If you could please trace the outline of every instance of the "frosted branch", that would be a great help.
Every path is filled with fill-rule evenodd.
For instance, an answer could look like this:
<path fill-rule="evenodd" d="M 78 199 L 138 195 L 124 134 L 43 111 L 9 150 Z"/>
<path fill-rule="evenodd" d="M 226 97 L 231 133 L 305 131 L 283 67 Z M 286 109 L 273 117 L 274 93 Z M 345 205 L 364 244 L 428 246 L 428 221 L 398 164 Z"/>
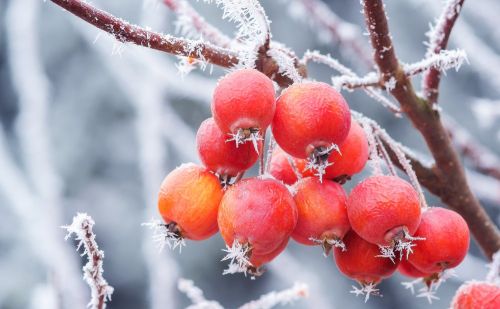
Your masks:
<path fill-rule="evenodd" d="M 224 309 L 217 301 L 212 301 L 206 300 L 201 289 L 194 285 L 193 281 L 181 278 L 178 282 L 178 289 L 183 293 L 191 300 L 192 304 L 186 309 Z"/>
<path fill-rule="evenodd" d="M 308 296 L 308 288 L 306 284 L 300 283 L 295 283 L 292 288 L 288 289 L 278 292 L 271 292 L 260 297 L 258 300 L 252 301 L 239 307 L 241 309 L 267 309 L 272 308 L 278 305 L 285 305 L 290 304 Z"/>
<path fill-rule="evenodd" d="M 443 10 L 442 11 L 435 24 L 427 34 L 429 38 L 428 48 L 426 55 L 427 58 L 440 54 L 446 47 L 453 27 L 460 13 L 464 0 L 447 0 Z M 437 103 L 438 93 L 438 88 L 440 80 L 440 69 L 432 66 L 424 75 L 422 81 L 423 94 L 430 104 L 434 104 Z"/>
<path fill-rule="evenodd" d="M 103 266 L 104 252 L 100 250 L 96 241 L 96 236 L 93 231 L 94 221 L 90 216 L 85 213 L 78 213 L 73 219 L 72 225 L 62 227 L 68 231 L 68 233 L 65 238 L 67 240 L 74 234 L 77 241 L 78 241 L 77 250 L 83 247 L 83 251 L 82 256 L 87 256 L 88 260 L 87 264 L 83 266 L 84 279 L 91 289 L 91 300 L 89 303 L 89 307 L 96 309 L 102 309 L 106 308 L 106 302 L 111 299 L 113 289 L 103 277 Z"/>
<path fill-rule="evenodd" d="M 406 75 L 409 76 L 415 75 L 426 71 L 432 69 L 442 72 L 450 69 L 454 69 L 458 71 L 464 61 L 468 62 L 467 56 L 464 50 L 443 50 L 438 53 L 433 54 L 422 60 L 416 63 L 403 65 L 403 69 Z"/>
<path fill-rule="evenodd" d="M 186 36 L 190 38 L 203 38 L 212 43 L 220 47 L 229 48 L 231 44 L 231 39 L 224 34 L 218 29 L 204 19 L 190 4 L 187 0 L 163 0 L 164 4 L 177 14 L 177 20 L 175 23 L 176 31 L 183 36 Z"/>
<path fill-rule="evenodd" d="M 332 82 L 335 88 L 339 89 L 345 87 L 351 90 L 345 83 L 345 81 L 342 76 L 347 76 L 350 78 L 360 79 L 351 69 L 345 66 L 335 59 L 329 55 L 323 55 L 316 51 L 311 51 L 307 50 L 303 57 L 302 61 L 306 66 L 309 61 L 326 65 L 342 74 L 341 77 L 336 77 L 332 78 Z M 367 95 L 380 103 L 398 116 L 401 112 L 400 108 L 385 97 L 377 90 L 375 88 L 370 86 L 363 87 L 363 89 Z M 379 81 L 374 81 L 373 79 L 369 82 L 375 82 L 378 87 Z"/>
<path fill-rule="evenodd" d="M 211 44 L 200 40 L 191 40 L 172 36 L 151 31 L 136 25 L 131 24 L 108 13 L 94 7 L 90 4 L 81 0 L 50 0 L 54 3 L 60 6 L 75 15 L 98 28 L 114 36 L 119 42 L 123 43 L 130 42 L 141 46 L 150 48 L 180 56 L 190 57 L 204 62 L 206 61 L 224 67 L 231 67 L 237 64 L 239 60 L 234 52 Z"/>

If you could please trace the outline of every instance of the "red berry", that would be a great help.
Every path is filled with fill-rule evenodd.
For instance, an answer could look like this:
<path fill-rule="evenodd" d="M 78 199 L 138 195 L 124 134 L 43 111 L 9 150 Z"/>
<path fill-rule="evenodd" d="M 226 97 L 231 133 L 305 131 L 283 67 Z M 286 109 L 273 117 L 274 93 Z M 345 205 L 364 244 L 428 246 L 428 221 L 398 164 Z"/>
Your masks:
<path fill-rule="evenodd" d="M 273 152 L 270 164 L 270 174 L 277 179 L 288 185 L 292 185 L 296 183 L 298 179 L 287 157 L 290 156 L 277 146 L 273 151 Z M 296 167 L 298 172 L 304 177 L 312 176 L 315 174 L 310 170 L 305 171 L 307 163 L 306 160 L 290 157 Z"/>
<path fill-rule="evenodd" d="M 254 149 L 251 143 L 246 143 L 237 147 L 234 143 L 227 142 L 228 134 L 224 134 L 216 124 L 213 118 L 207 118 L 199 127 L 196 138 L 198 153 L 201 160 L 207 168 L 221 175 L 235 176 L 239 173 L 248 169 L 258 160 L 258 154 Z M 258 141 L 258 145 L 260 152 L 262 149 L 262 141 Z"/>
<path fill-rule="evenodd" d="M 347 176 L 349 177 L 360 172 L 364 167 L 368 159 L 368 142 L 364 131 L 360 125 L 355 121 L 351 121 L 351 125 L 349 133 L 343 143 L 339 145 L 340 152 L 333 151 L 327 161 L 333 164 L 326 168 L 324 178 L 329 179 L 336 179 L 340 177 Z"/>
<path fill-rule="evenodd" d="M 423 212 L 420 224 L 415 234 L 416 237 L 422 237 L 426 239 L 421 241 L 413 248 L 413 252 L 409 257 L 409 262 L 420 271 L 428 273 L 440 272 L 448 268 L 453 268 L 460 264 L 465 257 L 467 253 L 469 245 L 469 230 L 466 222 L 458 213 L 444 208 L 436 207 L 432 207 Z"/>
<path fill-rule="evenodd" d="M 500 308 L 500 286 L 491 283 L 483 282 L 470 282 L 464 284 L 459 288 L 454 297 L 451 304 L 451 309 L 496 309 Z"/>
<path fill-rule="evenodd" d="M 333 144 L 340 145 L 347 136 L 350 126 L 351 120 L 349 107 L 340 93 L 327 84 L 319 82 L 295 84 L 286 89 L 278 99 L 276 105 L 276 110 L 272 124 L 272 131 L 277 142 L 284 151 L 295 157 L 304 159 L 312 155 L 315 150 L 329 148 Z"/>
<path fill-rule="evenodd" d="M 259 267 L 263 257 L 271 256 L 282 251 L 297 222 L 297 210 L 292 196 L 284 185 L 277 181 L 272 179 L 249 178 L 241 181 L 227 189 L 221 202 L 218 217 L 219 229 L 226 244 L 232 247 L 234 240 L 243 245 L 247 245 L 251 247 L 250 261 L 254 267 Z"/>
<path fill-rule="evenodd" d="M 324 244 L 327 253 L 332 246 L 334 241 L 340 241 L 350 229 L 350 224 L 347 215 L 346 205 L 347 203 L 347 196 L 341 185 L 329 180 L 324 180 L 321 183 L 316 177 L 309 177 L 303 179 L 296 184 L 296 193 L 294 198 L 298 211 L 298 220 L 296 228 L 292 234 L 292 238 L 296 241 L 306 245 L 318 244 L 310 238 L 320 241 Z"/>
<path fill-rule="evenodd" d="M 398 269 L 398 270 L 402 275 L 413 278 L 423 278 L 432 276 L 432 274 L 430 273 L 426 273 L 422 272 L 417 269 L 405 259 L 402 259 L 399 264 Z"/>
<path fill-rule="evenodd" d="M 398 266 L 398 260 L 396 260 L 394 264 L 391 260 L 385 258 L 377 257 L 380 254 L 378 246 L 368 242 L 363 239 L 353 231 L 349 231 L 343 240 L 348 250 L 344 251 L 340 248 L 334 248 L 334 256 L 337 266 L 342 273 L 348 277 L 356 280 L 362 284 L 378 283 L 384 278 L 388 277 L 394 273 Z"/>
<path fill-rule="evenodd" d="M 272 81 L 264 74 L 254 69 L 242 69 L 228 74 L 218 82 L 214 92 L 211 110 L 216 123 L 223 132 L 237 134 L 239 130 L 259 130 L 262 135 L 272 121 L 275 109 L 274 87 Z"/>
<path fill-rule="evenodd" d="M 286 238 L 285 241 L 283 241 L 281 245 L 273 251 L 264 255 L 260 255 L 252 254 L 250 260 L 251 264 L 255 267 L 258 268 L 267 263 L 271 261 L 275 258 L 282 252 L 284 251 L 288 243 L 289 239 L 290 238 Z"/>
<path fill-rule="evenodd" d="M 353 230 L 366 240 L 374 244 L 383 245 L 393 245 L 396 240 L 401 239 L 407 234 L 412 235 L 416 230 L 420 222 L 421 212 L 419 198 L 418 194 L 410 184 L 400 178 L 393 176 L 372 176 L 358 184 L 352 191 L 348 199 L 348 206 L 347 210 L 350 222 Z"/>
<path fill-rule="evenodd" d="M 192 164 L 184 164 L 171 172 L 163 181 L 160 188 L 158 205 L 159 211 L 165 222 L 176 226 L 179 236 L 194 240 L 203 240 L 215 234 L 218 230 L 217 221 L 218 208 L 223 195 L 222 187 L 217 177 L 202 167 Z"/>

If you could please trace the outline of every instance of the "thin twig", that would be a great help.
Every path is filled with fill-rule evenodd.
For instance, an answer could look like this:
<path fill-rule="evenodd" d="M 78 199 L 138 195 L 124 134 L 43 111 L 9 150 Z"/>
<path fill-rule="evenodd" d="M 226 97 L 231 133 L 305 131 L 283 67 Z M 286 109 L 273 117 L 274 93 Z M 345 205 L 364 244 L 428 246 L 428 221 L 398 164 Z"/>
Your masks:
<path fill-rule="evenodd" d="M 215 46 L 209 43 L 199 40 L 195 41 L 155 32 L 146 29 L 129 23 L 93 6 L 85 1 L 79 0 L 50 0 L 54 3 L 60 6 L 75 15 L 98 28 L 114 36 L 118 41 L 123 43 L 130 42 L 142 46 L 181 56 L 189 57 L 204 61 L 224 67 L 231 67 L 238 64 L 238 59 L 236 54 L 230 50 Z"/>
<path fill-rule="evenodd" d="M 434 27 L 428 32 L 429 39 L 429 43 L 426 57 L 430 57 L 433 55 L 441 53 L 445 49 L 446 49 L 449 38 L 454 25 L 461 11 L 464 0 L 448 0 L 446 3 L 444 8 Z M 431 105 L 437 103 L 439 91 L 438 90 L 441 74 L 440 70 L 436 68 L 430 68 L 424 75 L 422 81 L 422 87 L 424 96 Z"/>
<path fill-rule="evenodd" d="M 84 249 L 82 255 L 86 255 L 88 259 L 87 265 L 83 265 L 84 279 L 91 289 L 91 300 L 88 305 L 93 309 L 105 309 L 107 300 L 111 300 L 111 296 L 113 292 L 113 287 L 111 287 L 103 277 L 103 266 L 104 252 L 100 250 L 96 241 L 96 236 L 93 231 L 94 221 L 90 216 L 85 213 L 78 213 L 73 219 L 72 225 L 62 227 L 68 231 L 68 233 L 65 238 L 67 240 L 74 234 L 77 241 L 78 241 L 77 250 L 78 250 L 83 246 Z"/>

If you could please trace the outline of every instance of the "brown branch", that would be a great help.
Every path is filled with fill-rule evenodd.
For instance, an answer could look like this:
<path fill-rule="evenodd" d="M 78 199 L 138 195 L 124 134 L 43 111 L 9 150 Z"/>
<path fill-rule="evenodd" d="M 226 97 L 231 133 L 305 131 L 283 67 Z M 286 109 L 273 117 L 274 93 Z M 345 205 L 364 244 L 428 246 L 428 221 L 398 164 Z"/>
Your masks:
<path fill-rule="evenodd" d="M 365 19 L 374 51 L 374 59 L 382 74 L 384 82 L 393 77 L 398 81 L 390 93 L 396 98 L 416 129 L 420 131 L 436 162 L 435 172 L 442 186 L 436 189 L 436 193 L 444 203 L 462 215 L 467 222 L 476 240 L 487 256 L 491 258 L 492 254 L 500 249 L 500 233 L 481 205 L 471 191 L 466 179 L 463 167 L 437 112 L 433 110 L 427 102 L 417 97 L 412 84 L 404 72 L 398 61 L 390 35 L 383 2 L 379 0 L 364 0 L 364 9 Z"/>
<path fill-rule="evenodd" d="M 123 43 L 128 42 L 141 46 L 180 56 L 190 57 L 204 61 L 223 67 L 231 67 L 238 64 L 239 60 L 236 52 L 200 41 L 195 41 L 154 32 L 129 23 L 106 12 L 96 8 L 82 0 L 49 0 L 96 27 L 112 35 L 119 41 Z M 256 63 L 256 68 L 277 82 L 280 86 L 285 87 L 293 83 L 291 78 L 279 72 L 280 69 L 276 61 L 266 54 L 260 53 Z M 294 62 L 300 75 L 304 77 L 308 75 L 306 69 L 295 57 Z"/>
<path fill-rule="evenodd" d="M 447 4 L 440 16 L 435 27 L 431 31 L 429 35 L 430 40 L 428 49 L 427 56 L 431 56 L 433 54 L 438 54 L 446 48 L 452 29 L 459 15 L 464 2 L 464 0 L 449 0 Z M 423 77 L 422 82 L 423 93 L 428 103 L 432 105 L 438 103 L 439 87 L 441 73 L 437 68 L 432 68 L 427 71 Z"/>
<path fill-rule="evenodd" d="M 230 50 L 214 46 L 205 42 L 189 40 L 159 33 L 147 30 L 139 26 L 130 24 L 81 0 L 50 0 L 54 3 L 96 27 L 112 35 L 119 41 L 123 43 L 130 42 L 137 45 L 154 49 L 176 55 L 190 57 L 202 60 L 217 65 L 224 67 L 230 67 L 236 65 L 238 61 L 237 55 Z"/>

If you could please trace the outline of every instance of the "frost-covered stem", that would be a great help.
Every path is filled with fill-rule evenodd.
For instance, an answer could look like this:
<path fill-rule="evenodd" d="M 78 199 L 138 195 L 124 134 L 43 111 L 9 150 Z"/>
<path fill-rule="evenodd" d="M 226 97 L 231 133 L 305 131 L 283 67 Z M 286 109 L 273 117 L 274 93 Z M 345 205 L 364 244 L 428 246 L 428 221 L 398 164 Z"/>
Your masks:
<path fill-rule="evenodd" d="M 411 76 L 415 75 L 432 70 L 436 70 L 440 72 L 453 68 L 458 70 L 463 62 L 468 60 L 465 51 L 461 50 L 441 50 L 440 52 L 435 54 L 429 55 L 424 59 L 418 62 L 411 64 L 407 64 L 403 65 L 403 69 L 407 76 Z"/>
<path fill-rule="evenodd" d="M 123 43 L 130 42 L 141 46 L 150 48 L 176 55 L 190 57 L 224 67 L 232 67 L 238 63 L 237 55 L 233 51 L 212 45 L 202 41 L 195 41 L 154 32 L 129 23 L 93 6 L 82 0 L 50 0 L 54 3 L 96 27 L 112 35 L 119 41 Z"/>
<path fill-rule="evenodd" d="M 182 278 L 178 280 L 178 289 L 188 297 L 192 301 L 192 305 L 187 308 L 192 309 L 224 309 L 217 301 L 210 301 L 205 298 L 201 289 L 194 285 L 193 281 Z"/>
<path fill-rule="evenodd" d="M 93 309 L 102 309 L 106 308 L 106 301 L 111 300 L 111 296 L 113 292 L 113 287 L 111 287 L 103 277 L 103 266 L 104 252 L 100 250 L 96 241 L 96 236 L 93 231 L 94 221 L 90 216 L 85 213 L 78 213 L 73 219 L 72 225 L 62 227 L 68 231 L 68 233 L 65 238 L 67 240 L 74 234 L 77 241 L 79 241 L 77 248 L 78 251 L 83 246 L 84 250 L 82 255 L 87 256 L 88 260 L 87 264 L 83 266 L 84 278 L 91 290 L 91 300 L 88 305 Z"/>
<path fill-rule="evenodd" d="M 200 34 L 206 40 L 220 47 L 229 48 L 231 44 L 231 39 L 224 34 L 218 29 L 204 19 L 190 4 L 187 0 L 163 0 L 163 3 L 174 12 L 178 15 L 177 26 L 182 34 L 187 34 L 193 32 Z"/>
<path fill-rule="evenodd" d="M 333 39 L 337 41 L 339 45 L 344 46 L 352 50 L 356 56 L 356 59 L 360 59 L 366 67 L 372 67 L 373 63 L 368 50 L 365 48 L 364 39 L 360 36 L 361 30 L 357 25 L 347 22 L 334 13 L 327 5 L 320 0 L 291 0 L 301 3 L 306 12 L 309 16 L 307 18 L 312 20 L 330 33 Z"/>
<path fill-rule="evenodd" d="M 441 200 L 464 217 L 477 241 L 487 256 L 491 258 L 492 254 L 500 249 L 500 233 L 479 202 L 472 192 L 467 182 L 463 167 L 437 112 L 432 109 L 426 102 L 417 96 L 410 81 L 404 72 L 398 61 L 389 32 L 383 1 L 379 0 L 364 0 L 363 4 L 366 22 L 374 52 L 374 59 L 383 76 L 383 80 L 387 81 L 393 76 L 397 82 L 391 93 L 399 102 L 403 111 L 407 114 L 412 123 L 420 132 L 424 138 L 435 160 L 435 172 L 441 184 L 441 189 L 439 193 Z"/>
<path fill-rule="evenodd" d="M 452 29 L 459 15 L 464 2 L 464 0 L 448 0 L 436 24 L 429 33 L 429 43 L 427 53 L 427 57 L 438 54 L 446 48 Z M 437 103 L 439 91 L 438 90 L 441 74 L 440 70 L 435 68 L 430 68 L 424 75 L 422 81 L 423 95 L 430 105 Z"/>
<path fill-rule="evenodd" d="M 302 61 L 306 66 L 308 62 L 312 61 L 316 63 L 324 64 L 337 71 L 343 75 L 356 78 L 360 78 L 350 69 L 342 64 L 337 60 L 333 58 L 329 55 L 323 55 L 316 51 L 311 51 L 307 50 L 303 57 Z M 399 107 L 394 104 L 372 87 L 366 87 L 363 89 L 367 95 L 379 102 L 385 107 L 397 115 L 401 112 Z"/>
<path fill-rule="evenodd" d="M 500 181 L 500 158 L 493 152 L 485 146 L 483 145 L 464 128 L 450 117 L 444 117 L 444 121 L 454 145 L 463 156 L 468 159 L 473 168 L 479 172 L 494 178 Z"/>
<path fill-rule="evenodd" d="M 239 309 L 268 309 L 278 305 L 284 305 L 292 303 L 300 299 L 308 296 L 308 287 L 303 283 L 296 283 L 290 288 L 282 291 L 276 292 L 274 291 L 269 293 L 262 296 L 257 300 L 252 301 L 241 306 Z"/>

